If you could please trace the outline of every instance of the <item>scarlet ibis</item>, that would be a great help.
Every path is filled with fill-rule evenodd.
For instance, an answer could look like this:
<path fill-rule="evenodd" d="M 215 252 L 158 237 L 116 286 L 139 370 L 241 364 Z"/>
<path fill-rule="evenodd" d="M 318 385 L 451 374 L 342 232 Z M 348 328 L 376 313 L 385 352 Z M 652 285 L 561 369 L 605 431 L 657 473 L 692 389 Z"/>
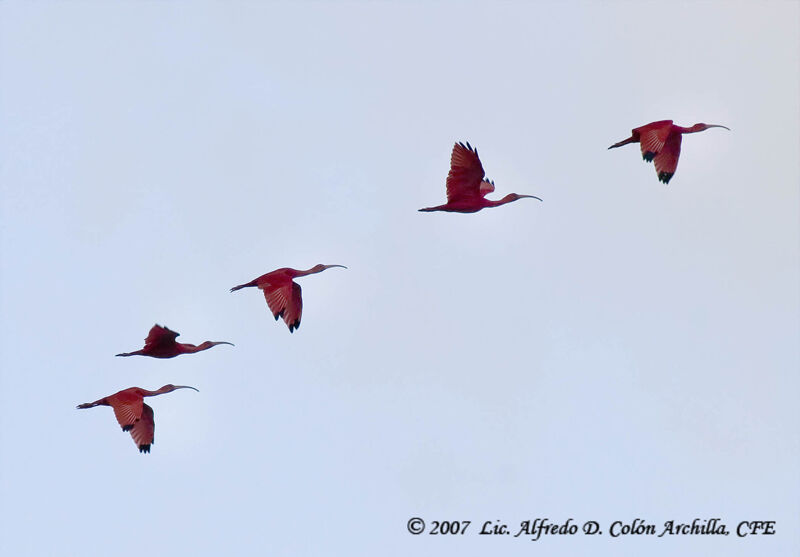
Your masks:
<path fill-rule="evenodd" d="M 217 342 L 206 341 L 197 346 L 186 343 L 177 343 L 176 339 L 180 334 L 165 327 L 155 324 L 150 330 L 146 339 L 144 348 L 133 352 L 116 354 L 116 356 L 124 356 L 143 355 L 158 358 L 171 358 L 181 354 L 193 353 L 205 350 L 217 345 L 224 344 L 233 346 L 232 343 L 223 341 Z"/>
<path fill-rule="evenodd" d="M 229 290 L 233 292 L 243 288 L 256 286 L 263 291 L 268 306 L 276 321 L 282 317 L 291 332 L 299 328 L 302 311 L 301 287 L 292 279 L 321 272 L 329 268 L 335 267 L 348 268 L 342 265 L 330 265 L 318 264 L 306 271 L 289 268 L 281 268 L 265 274 L 247 283 L 236 286 Z"/>
<path fill-rule="evenodd" d="M 540 197 L 511 193 L 497 201 L 488 200 L 484 197 L 495 190 L 494 181 L 486 179 L 477 151 L 468 143 L 464 144 L 459 142 L 454 144 L 451 156 L 451 164 L 446 183 L 447 204 L 419 209 L 423 212 L 441 211 L 467 213 L 473 213 L 488 207 L 496 207 L 523 198 L 533 198 L 542 201 Z"/>
<path fill-rule="evenodd" d="M 143 397 L 149 397 L 171 392 L 177 389 L 188 388 L 200 392 L 195 387 L 168 384 L 155 391 L 151 391 L 136 387 L 132 387 L 90 403 L 79 404 L 76 408 L 83 409 L 103 405 L 112 407 L 117 420 L 123 431 L 129 431 L 134 442 L 139 449 L 140 453 L 149 453 L 151 445 L 154 441 L 154 431 L 155 427 L 153 409 L 143 402 Z"/>
<path fill-rule="evenodd" d="M 631 143 L 640 142 L 643 160 L 649 162 L 653 160 L 658 179 L 667 185 L 676 171 L 680 154 L 682 134 L 699 132 L 714 127 L 720 127 L 729 130 L 726 126 L 698 123 L 688 128 L 674 125 L 672 120 L 664 120 L 650 123 L 632 130 L 632 136 L 609 147 L 608 149 L 616 148 Z"/>

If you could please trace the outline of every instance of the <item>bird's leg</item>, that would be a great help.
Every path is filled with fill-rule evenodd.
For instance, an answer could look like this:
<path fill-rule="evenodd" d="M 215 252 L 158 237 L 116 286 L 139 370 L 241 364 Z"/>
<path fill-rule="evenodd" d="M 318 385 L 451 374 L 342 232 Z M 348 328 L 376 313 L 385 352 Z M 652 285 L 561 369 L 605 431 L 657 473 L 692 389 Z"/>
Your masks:
<path fill-rule="evenodd" d="M 244 284 L 238 285 L 230 289 L 230 292 L 233 292 L 239 290 L 243 288 L 256 286 L 257 284 L 257 280 L 253 280 L 253 281 Z"/>
<path fill-rule="evenodd" d="M 138 350 L 133 352 L 127 353 L 123 353 L 117 354 L 114 356 L 129 357 L 127 356 L 140 355 L 144 355 L 144 351 L 142 350 Z"/>
<path fill-rule="evenodd" d="M 614 144 L 607 148 L 610 149 L 615 148 L 631 143 L 638 141 L 632 136 L 629 138 Z"/>
<path fill-rule="evenodd" d="M 84 403 L 77 406 L 75 407 L 78 409 L 83 409 L 90 408 L 101 405 L 108 405 L 106 398 L 105 398 L 89 403 Z"/>

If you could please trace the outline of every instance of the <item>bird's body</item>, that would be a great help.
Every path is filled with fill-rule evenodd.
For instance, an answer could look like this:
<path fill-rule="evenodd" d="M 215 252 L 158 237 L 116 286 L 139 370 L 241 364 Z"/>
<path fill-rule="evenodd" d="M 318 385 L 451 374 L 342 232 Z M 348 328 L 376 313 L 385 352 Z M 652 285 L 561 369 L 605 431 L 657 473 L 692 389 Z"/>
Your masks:
<path fill-rule="evenodd" d="M 282 318 L 291 332 L 299 328 L 302 312 L 302 293 L 301 288 L 293 279 L 320 272 L 332 267 L 345 267 L 341 265 L 327 265 L 319 264 L 305 271 L 288 268 L 281 268 L 265 274 L 247 283 L 236 286 L 230 289 L 231 292 L 248 287 L 256 287 L 262 290 L 269 308 L 275 319 Z"/>
<path fill-rule="evenodd" d="M 91 403 L 80 404 L 76 408 L 83 409 L 102 405 L 112 407 L 116 418 L 123 431 L 129 431 L 140 453 L 150 453 L 150 447 L 154 442 L 154 431 L 155 427 L 153 409 L 143 402 L 143 398 L 168 393 L 181 388 L 198 389 L 188 386 L 177 386 L 168 384 L 155 391 L 151 391 L 137 387 L 125 389 Z"/>
<path fill-rule="evenodd" d="M 655 169 L 659 180 L 667 185 L 676 171 L 680 154 L 682 134 L 699 132 L 714 127 L 728 128 L 724 126 L 699 123 L 687 128 L 675 125 L 672 120 L 664 120 L 650 123 L 632 130 L 632 136 L 609 147 L 611 149 L 631 143 L 640 143 L 643 160 L 654 163 Z"/>
<path fill-rule="evenodd" d="M 146 339 L 144 348 L 133 352 L 116 354 L 124 357 L 136 355 L 140 355 L 163 359 L 170 358 L 183 354 L 194 353 L 205 350 L 217 345 L 222 344 L 234 345 L 232 343 L 223 341 L 218 342 L 206 341 L 197 346 L 193 344 L 176 342 L 179 333 L 162 326 L 155 324 L 150 330 Z"/>
<path fill-rule="evenodd" d="M 448 212 L 473 213 L 489 207 L 496 207 L 523 198 L 533 198 L 541 201 L 540 197 L 511 193 L 497 201 L 485 199 L 486 195 L 494 191 L 494 182 L 485 178 L 485 174 L 476 150 L 467 141 L 466 145 L 462 143 L 455 143 L 451 156 L 451 164 L 446 183 L 447 204 L 419 209 L 422 212 L 444 211 Z"/>

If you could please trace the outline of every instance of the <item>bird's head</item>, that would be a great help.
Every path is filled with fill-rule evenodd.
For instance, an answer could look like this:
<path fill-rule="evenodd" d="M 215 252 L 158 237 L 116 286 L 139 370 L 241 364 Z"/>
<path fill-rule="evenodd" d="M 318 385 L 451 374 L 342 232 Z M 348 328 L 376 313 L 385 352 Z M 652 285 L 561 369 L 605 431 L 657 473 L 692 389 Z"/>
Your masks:
<path fill-rule="evenodd" d="M 161 391 L 165 393 L 174 391 L 175 390 L 183 388 L 187 388 L 192 389 L 198 392 L 199 392 L 199 390 L 193 387 L 189 386 L 175 385 L 171 384 L 167 384 L 162 387 L 162 388 L 158 390 Z"/>
<path fill-rule="evenodd" d="M 515 193 L 512 193 L 505 196 L 501 201 L 506 202 L 510 202 L 518 200 L 524 198 L 533 198 L 542 201 L 542 199 L 536 196 L 519 194 Z"/>
<path fill-rule="evenodd" d="M 692 131 L 703 131 L 710 128 L 717 127 L 723 128 L 730 131 L 730 129 L 723 125 L 719 125 L 700 123 L 698 123 L 691 127 Z"/>
<path fill-rule="evenodd" d="M 317 273 L 325 270 L 329 268 L 338 267 L 344 268 L 346 269 L 347 267 L 340 265 L 332 264 L 334 265 L 317 264 L 312 268 L 312 272 L 316 272 Z"/>
<path fill-rule="evenodd" d="M 215 346 L 224 344 L 234 346 L 234 344 L 226 341 L 205 341 L 199 345 L 197 349 L 206 349 Z"/>

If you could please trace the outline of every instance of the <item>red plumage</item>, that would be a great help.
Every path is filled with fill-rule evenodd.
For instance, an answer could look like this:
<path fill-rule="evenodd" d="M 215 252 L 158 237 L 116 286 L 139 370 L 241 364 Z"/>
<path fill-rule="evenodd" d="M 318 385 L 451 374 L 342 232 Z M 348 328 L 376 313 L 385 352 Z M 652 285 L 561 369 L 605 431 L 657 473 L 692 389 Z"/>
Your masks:
<path fill-rule="evenodd" d="M 281 268 L 265 274 L 247 283 L 236 286 L 230 289 L 231 292 L 248 287 L 256 287 L 262 290 L 268 306 L 275 319 L 283 318 L 291 333 L 299 327 L 302 314 L 302 291 L 300 286 L 294 282 L 295 278 L 321 272 L 332 267 L 347 268 L 342 265 L 327 265 L 319 264 L 305 271 L 288 268 Z"/>
<path fill-rule="evenodd" d="M 128 431 L 141 453 L 149 453 L 154 440 L 155 421 L 152 408 L 143 402 L 143 398 L 171 392 L 177 389 L 186 388 L 197 390 L 193 387 L 168 384 L 155 391 L 151 391 L 137 387 L 125 389 L 91 403 L 80 404 L 76 408 L 83 409 L 103 405 L 112 407 L 116 418 L 123 431 Z"/>
<path fill-rule="evenodd" d="M 675 125 L 672 120 L 658 121 L 633 129 L 631 137 L 608 147 L 611 149 L 631 143 L 640 143 L 641 150 L 643 159 L 648 162 L 653 161 L 658 178 L 662 182 L 667 184 L 676 172 L 681 148 L 682 134 L 699 132 L 714 127 L 728 128 L 724 126 L 699 123 L 687 128 Z"/>
<path fill-rule="evenodd" d="M 473 213 L 488 207 L 496 207 L 523 198 L 529 198 L 542 199 L 531 195 L 509 194 L 500 200 L 494 201 L 484 197 L 495 190 L 494 182 L 485 178 L 485 174 L 476 149 L 467 142 L 466 145 L 462 143 L 456 143 L 452 149 L 450 169 L 446 182 L 447 203 L 443 205 L 419 209 L 423 212 L 441 211 L 467 213 Z"/>

